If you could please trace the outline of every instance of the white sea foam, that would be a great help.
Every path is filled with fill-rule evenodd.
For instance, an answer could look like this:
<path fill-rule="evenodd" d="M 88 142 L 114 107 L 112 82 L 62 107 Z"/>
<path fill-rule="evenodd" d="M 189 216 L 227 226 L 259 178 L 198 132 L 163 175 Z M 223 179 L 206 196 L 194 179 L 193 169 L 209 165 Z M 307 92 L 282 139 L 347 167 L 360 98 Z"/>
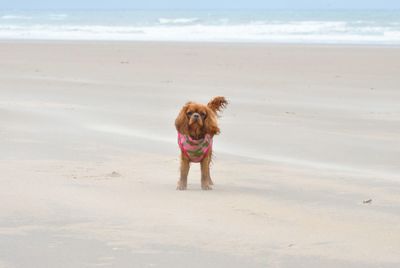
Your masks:
<path fill-rule="evenodd" d="M 158 21 L 161 24 L 191 24 L 199 21 L 199 19 L 197 18 L 159 18 Z"/>
<path fill-rule="evenodd" d="M 252 24 L 240 25 L 203 25 L 171 26 L 167 27 L 159 26 L 114 26 L 92 25 L 37 25 L 29 26 L 7 25 L 0 25 L 0 38 L 18 39 L 22 39 L 91 40 L 130 40 L 173 41 L 212 41 L 243 42 L 279 42 L 300 43 L 304 42 L 315 43 L 349 43 L 400 44 L 400 31 L 389 30 L 383 27 L 369 27 L 350 31 L 344 23 L 313 23 L 305 22 L 297 24 L 293 23 L 287 24 L 257 25 Z"/>
<path fill-rule="evenodd" d="M 29 20 L 33 18 L 29 16 L 19 15 L 4 15 L 0 17 L 2 18 L 0 19 L 9 20 Z"/>

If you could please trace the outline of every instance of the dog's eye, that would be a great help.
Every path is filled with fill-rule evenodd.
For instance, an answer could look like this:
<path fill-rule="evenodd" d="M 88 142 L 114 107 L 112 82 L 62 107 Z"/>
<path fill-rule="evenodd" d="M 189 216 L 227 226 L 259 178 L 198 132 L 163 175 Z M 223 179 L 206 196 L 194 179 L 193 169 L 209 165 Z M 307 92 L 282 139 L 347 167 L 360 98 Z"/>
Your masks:
<path fill-rule="evenodd" d="M 206 113 L 202 112 L 200 114 L 202 118 L 205 118 L 206 117 Z"/>
<path fill-rule="evenodd" d="M 187 115 L 190 116 L 194 113 L 192 112 L 187 112 Z"/>

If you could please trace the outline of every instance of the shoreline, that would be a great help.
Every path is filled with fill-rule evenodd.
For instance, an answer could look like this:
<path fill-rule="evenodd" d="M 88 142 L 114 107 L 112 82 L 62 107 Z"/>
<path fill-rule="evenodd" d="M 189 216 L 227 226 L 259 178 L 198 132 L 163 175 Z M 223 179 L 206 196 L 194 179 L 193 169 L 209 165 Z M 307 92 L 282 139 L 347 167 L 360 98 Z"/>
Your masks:
<path fill-rule="evenodd" d="M 264 42 L 242 41 L 244 42 L 236 41 L 187 41 L 153 40 L 89 40 L 67 39 L 0 39 L 0 44 L 4 43 L 43 44 L 49 43 L 50 44 L 119 44 L 117 43 L 126 44 L 151 44 L 196 45 L 214 45 L 219 46 L 223 45 L 228 46 L 234 46 L 277 47 L 319 47 L 348 48 L 353 48 L 357 47 L 364 48 L 387 48 L 396 49 L 400 48 L 400 44 L 386 44 L 340 43 L 317 43 L 277 42 Z"/>

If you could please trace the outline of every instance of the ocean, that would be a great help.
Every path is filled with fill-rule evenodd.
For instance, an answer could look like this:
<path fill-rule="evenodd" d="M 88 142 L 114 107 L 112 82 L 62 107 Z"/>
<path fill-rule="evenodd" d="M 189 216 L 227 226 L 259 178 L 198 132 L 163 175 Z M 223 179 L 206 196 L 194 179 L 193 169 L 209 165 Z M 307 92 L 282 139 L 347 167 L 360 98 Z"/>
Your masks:
<path fill-rule="evenodd" d="M 361 11 L 347 10 L 326 11 L 316 10 L 311 11 L 271 10 L 237 10 L 217 11 L 213 10 L 193 11 L 177 11 L 157 10 L 151 11 L 129 10 L 117 10 L 107 11 L 83 10 L 21 11 L 11 10 L 1 10 L 0 15 L 0 39 L 51 40 L 111 40 L 156 41 L 245 42 L 291 43 L 346 44 L 400 45 L 400 10 L 365 10 Z"/>

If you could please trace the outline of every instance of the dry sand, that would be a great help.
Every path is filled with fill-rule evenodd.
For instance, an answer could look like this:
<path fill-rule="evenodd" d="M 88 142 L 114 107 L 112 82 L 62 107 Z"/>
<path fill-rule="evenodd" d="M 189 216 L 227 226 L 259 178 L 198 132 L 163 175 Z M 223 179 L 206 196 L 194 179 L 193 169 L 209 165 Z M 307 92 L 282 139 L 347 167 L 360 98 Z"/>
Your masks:
<path fill-rule="evenodd" d="M 1 42 L 0 50 L 0 267 L 314 267 L 400 267 L 400 48 L 380 47 L 294 46 L 253 44 L 36 42 Z M 200 191 L 199 166 L 193 165 L 189 178 L 189 191 L 175 191 L 178 174 L 178 150 L 173 122 L 182 104 L 189 100 L 206 102 L 214 95 L 225 95 L 232 102 L 221 118 L 222 134 L 214 139 L 216 156 L 212 170 L 214 191 Z"/>

